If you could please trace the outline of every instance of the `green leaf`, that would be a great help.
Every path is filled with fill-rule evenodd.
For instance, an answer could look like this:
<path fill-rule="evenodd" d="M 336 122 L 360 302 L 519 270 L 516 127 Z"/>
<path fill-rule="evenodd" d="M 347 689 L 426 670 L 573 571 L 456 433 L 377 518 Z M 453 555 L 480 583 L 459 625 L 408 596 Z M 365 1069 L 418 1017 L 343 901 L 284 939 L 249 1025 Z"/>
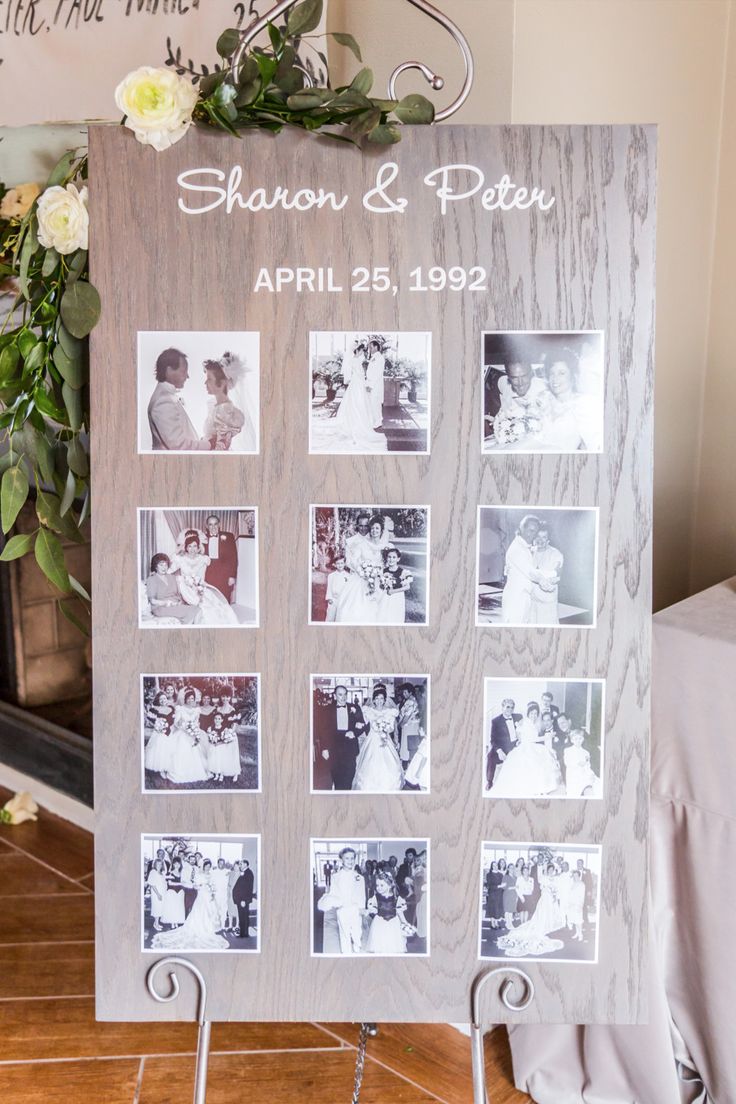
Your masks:
<path fill-rule="evenodd" d="M 373 98 L 371 99 L 372 104 L 383 112 L 387 113 L 393 111 L 397 105 L 399 101 L 387 99 Z"/>
<path fill-rule="evenodd" d="M 88 592 L 80 582 L 76 578 L 69 574 L 70 583 L 74 591 L 83 599 L 88 602 L 91 602 L 91 597 Z"/>
<path fill-rule="evenodd" d="M 394 124 L 387 123 L 378 126 L 367 136 L 367 141 L 377 144 L 385 145 L 398 143 L 401 139 L 400 128 Z"/>
<path fill-rule="evenodd" d="M 24 367 L 24 374 L 34 372 L 44 364 L 47 353 L 47 347 L 45 342 L 40 341 L 33 346 L 25 360 Z"/>
<path fill-rule="evenodd" d="M 46 249 L 42 266 L 42 276 L 46 278 L 50 277 L 57 267 L 59 262 L 59 254 L 52 246 L 51 248 Z"/>
<path fill-rule="evenodd" d="M 46 528 L 78 543 L 84 543 L 84 539 L 70 514 L 62 515 L 60 510 L 61 502 L 59 496 L 51 492 L 38 490 L 36 497 L 36 513 L 39 520 Z"/>
<path fill-rule="evenodd" d="M 84 636 L 89 637 L 90 633 L 89 626 L 84 624 L 81 620 L 76 617 L 71 608 L 72 604 L 79 608 L 79 603 L 75 600 L 73 603 L 68 601 L 59 600 L 58 605 L 59 609 L 66 619 L 78 629 Z"/>
<path fill-rule="evenodd" d="M 322 16 L 323 0 L 303 0 L 303 2 L 296 6 L 289 15 L 287 23 L 287 34 L 292 37 L 300 36 L 314 30 L 319 24 Z"/>
<path fill-rule="evenodd" d="M 304 86 L 304 74 L 301 69 L 296 67 L 296 53 L 293 47 L 289 44 L 285 45 L 274 76 L 274 81 L 281 91 L 291 94 L 301 90 Z"/>
<path fill-rule="evenodd" d="M 212 94 L 221 82 L 227 78 L 227 71 L 216 71 L 202 78 L 199 84 L 199 88 L 203 96 L 207 98 Z"/>
<path fill-rule="evenodd" d="M 87 250 L 79 249 L 73 253 L 68 261 L 68 273 L 66 281 L 67 287 L 81 276 L 82 276 L 87 263 L 87 259 L 88 255 Z"/>
<path fill-rule="evenodd" d="M 333 93 L 318 89 L 308 88 L 297 92 L 289 96 L 287 102 L 288 107 L 294 111 L 310 110 L 320 107 L 333 97 Z"/>
<path fill-rule="evenodd" d="M 43 381 L 39 381 L 34 390 L 33 396 L 36 406 L 41 413 L 59 423 L 66 424 L 67 420 L 66 412 L 55 403 L 45 388 Z"/>
<path fill-rule="evenodd" d="M 274 24 L 269 23 L 267 28 L 269 37 L 274 53 L 278 53 L 282 44 L 282 35 L 278 28 Z"/>
<path fill-rule="evenodd" d="M 380 123 L 382 114 L 380 109 L 376 108 L 371 108 L 357 115 L 350 121 L 349 130 L 352 135 L 357 138 L 369 133 L 377 127 Z"/>
<path fill-rule="evenodd" d="M 0 555 L 0 561 L 7 562 L 17 559 L 27 554 L 33 546 L 35 535 L 35 534 L 18 534 L 11 537 L 5 544 Z"/>
<path fill-rule="evenodd" d="M 90 512 L 90 492 L 88 487 L 87 489 L 78 519 L 78 527 L 81 529 L 88 517 Z"/>
<path fill-rule="evenodd" d="M 3 533 L 7 533 L 15 522 L 20 511 L 26 501 L 29 491 L 29 485 L 25 470 L 19 463 L 4 472 L 0 486 L 0 520 Z"/>
<path fill-rule="evenodd" d="M 72 336 L 79 338 L 86 337 L 94 327 L 99 319 L 101 311 L 101 303 L 99 294 L 94 286 L 87 282 L 80 279 L 67 287 L 61 300 L 60 310 L 63 323 Z"/>
<path fill-rule="evenodd" d="M 65 382 L 62 386 L 62 394 L 64 402 L 68 415 L 70 428 L 75 432 L 79 431 L 83 422 L 83 414 L 82 395 L 81 391 L 71 387 Z"/>
<path fill-rule="evenodd" d="M 372 88 L 374 76 L 371 68 L 365 67 L 358 71 L 350 85 L 350 89 L 354 90 L 367 96 Z"/>
<path fill-rule="evenodd" d="M 4 346 L 0 352 L 0 385 L 4 384 L 12 379 L 14 376 L 20 360 L 20 352 L 16 344 L 12 344 Z"/>
<path fill-rule="evenodd" d="M 25 236 L 20 254 L 19 273 L 19 284 L 21 292 L 26 300 L 30 300 L 29 273 L 30 264 L 35 250 L 35 245 L 33 237 L 29 231 Z"/>
<path fill-rule="evenodd" d="M 259 78 L 260 72 L 256 59 L 252 54 L 248 54 L 240 66 L 238 77 L 238 81 L 239 87 L 248 84 Z"/>
<path fill-rule="evenodd" d="M 32 348 L 38 343 L 39 339 L 37 335 L 30 330 L 24 328 L 19 334 L 17 342 L 21 355 L 25 360 L 28 356 Z"/>
<path fill-rule="evenodd" d="M 261 52 L 256 52 L 254 55 L 264 87 L 267 88 L 271 83 L 275 75 L 278 65 L 277 61 L 272 57 Z"/>
<path fill-rule="evenodd" d="M 85 382 L 85 373 L 83 363 L 79 360 L 74 360 L 69 357 L 61 345 L 57 344 L 54 349 L 53 354 L 53 362 L 65 382 L 71 387 L 75 389 L 81 388 Z"/>
<path fill-rule="evenodd" d="M 53 448 L 51 443 L 45 433 L 45 423 L 43 432 L 37 429 L 34 432 L 34 450 L 39 472 L 44 483 L 51 484 L 53 480 L 54 464 Z"/>
<path fill-rule="evenodd" d="M 86 478 L 89 474 L 89 460 L 86 452 L 79 437 L 75 437 L 67 443 L 67 460 L 70 470 L 77 476 L 81 478 Z"/>
<path fill-rule="evenodd" d="M 70 334 L 64 325 L 61 322 L 58 327 L 57 336 L 57 340 L 70 360 L 78 360 L 82 358 L 84 347 L 83 342 Z"/>
<path fill-rule="evenodd" d="M 70 593 L 72 589 L 64 561 L 63 549 L 58 537 L 53 533 L 43 528 L 38 531 L 35 541 L 34 552 L 37 563 L 49 581 L 62 592 Z"/>
<path fill-rule="evenodd" d="M 60 502 L 59 513 L 62 518 L 67 514 L 76 497 L 76 479 L 74 473 L 70 467 L 67 473 L 66 485 Z"/>
<path fill-rule="evenodd" d="M 217 41 L 216 48 L 218 55 L 223 58 L 230 58 L 235 52 L 240 44 L 241 32 L 234 28 L 227 28 L 219 37 Z"/>
<path fill-rule="evenodd" d="M 348 89 L 335 96 L 326 106 L 330 112 L 340 114 L 349 113 L 361 110 L 368 110 L 372 108 L 371 102 L 364 94 L 352 89 Z"/>
<path fill-rule="evenodd" d="M 411 94 L 404 97 L 394 109 L 394 113 L 403 124 L 414 125 L 427 125 L 433 122 L 435 114 L 434 106 L 426 97 L 420 94 Z"/>
<path fill-rule="evenodd" d="M 249 106 L 256 101 L 261 90 L 262 84 L 260 77 L 257 76 L 253 81 L 239 85 L 238 93 L 234 102 L 236 107 L 240 108 Z"/>
<path fill-rule="evenodd" d="M 60 159 L 52 171 L 46 183 L 46 188 L 63 184 L 66 178 L 70 176 L 73 163 L 75 159 L 75 150 L 69 150 Z"/>
<path fill-rule="evenodd" d="M 341 32 L 333 32 L 332 36 L 338 44 L 342 45 L 350 49 L 358 61 L 362 62 L 362 55 L 358 44 L 354 37 L 350 34 Z"/>

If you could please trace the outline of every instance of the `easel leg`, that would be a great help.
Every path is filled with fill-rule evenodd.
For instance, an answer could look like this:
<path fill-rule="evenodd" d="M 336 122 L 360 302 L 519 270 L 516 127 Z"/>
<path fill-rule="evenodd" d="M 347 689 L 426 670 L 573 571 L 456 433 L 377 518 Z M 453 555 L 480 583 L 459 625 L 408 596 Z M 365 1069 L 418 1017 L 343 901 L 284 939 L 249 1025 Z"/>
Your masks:
<path fill-rule="evenodd" d="M 211 1030 L 211 1022 L 206 1020 L 199 1025 L 195 1075 L 194 1104 L 206 1104 L 206 1096 Z"/>
<path fill-rule="evenodd" d="M 471 1011 L 471 1054 L 474 1104 L 490 1104 L 486 1088 L 484 1050 L 484 1034 L 479 1010 L 481 989 L 493 975 L 511 975 L 520 979 L 525 987 L 525 994 L 521 1001 L 514 1003 L 508 995 L 515 982 L 507 976 L 501 986 L 499 995 L 502 1002 L 509 1011 L 518 1012 L 527 1008 L 534 998 L 534 983 L 524 971 L 514 967 L 486 969 L 477 975 L 472 984 L 470 997 Z"/>

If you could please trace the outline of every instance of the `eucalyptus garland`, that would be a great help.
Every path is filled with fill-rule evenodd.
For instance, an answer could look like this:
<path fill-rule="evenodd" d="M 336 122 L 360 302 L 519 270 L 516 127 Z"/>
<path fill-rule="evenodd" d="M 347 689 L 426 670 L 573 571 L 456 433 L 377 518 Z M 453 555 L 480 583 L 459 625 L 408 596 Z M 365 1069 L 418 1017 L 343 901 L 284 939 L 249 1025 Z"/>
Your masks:
<path fill-rule="evenodd" d="M 27 185 L 7 192 L 0 183 L 0 283 L 11 286 L 11 302 L 0 325 L 0 523 L 3 535 L 10 534 L 26 501 L 33 500 L 37 526 L 29 533 L 16 532 L 5 540 L 0 559 L 7 562 L 31 553 L 58 594 L 63 613 L 84 632 L 87 628 L 63 597 L 79 597 L 89 613 L 90 596 L 66 566 L 63 542 L 83 543 L 82 529 L 90 511 L 89 430 L 89 334 L 100 317 L 100 299 L 88 272 L 87 159 L 83 152 L 68 151 L 54 169 L 43 190 Z M 355 144 L 391 144 L 401 140 L 401 124 L 430 124 L 434 118 L 433 104 L 422 95 L 411 94 L 398 101 L 371 97 L 373 73 L 361 67 L 348 85 L 331 88 L 328 73 L 323 87 L 315 82 L 315 67 L 303 60 L 306 51 L 314 48 L 323 64 L 327 60 L 309 41 L 322 18 L 323 0 L 302 0 L 282 26 L 268 25 L 270 47 L 252 46 L 234 63 L 242 38 L 240 30 L 227 29 L 217 41 L 218 63 L 211 72 L 184 73 L 171 53 L 166 68 L 135 70 L 116 88 L 115 97 L 126 124 L 141 142 L 162 151 L 181 139 L 192 124 L 215 128 L 236 136 L 254 127 L 277 133 L 289 125 Z M 361 50 L 351 34 L 333 32 L 332 37 L 362 64 Z"/>

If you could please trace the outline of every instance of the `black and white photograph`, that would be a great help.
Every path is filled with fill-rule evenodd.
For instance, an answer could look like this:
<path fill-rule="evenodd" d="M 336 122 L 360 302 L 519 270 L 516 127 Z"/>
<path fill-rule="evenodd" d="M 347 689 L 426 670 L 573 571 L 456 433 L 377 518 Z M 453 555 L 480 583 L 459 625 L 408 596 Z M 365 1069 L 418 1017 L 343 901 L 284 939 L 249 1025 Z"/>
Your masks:
<path fill-rule="evenodd" d="M 507 331 L 482 333 L 482 452 L 487 453 L 599 453 L 603 451 L 604 419 L 604 335 L 602 331 L 569 331 L 538 332 Z"/>
<path fill-rule="evenodd" d="M 163 836 L 151 834 L 141 836 L 142 886 L 142 950 L 151 952 L 216 953 L 225 952 L 256 953 L 260 951 L 260 836 L 228 834 L 206 835 L 173 834 Z"/>
<path fill-rule="evenodd" d="M 310 554 L 310 581 L 311 591 L 310 624 L 366 626 L 426 625 L 428 621 L 429 589 L 428 569 L 429 531 L 429 506 L 335 505 L 311 505 L 310 510 L 311 549 Z"/>
<path fill-rule="evenodd" d="M 143 781 L 143 793 L 231 792 L 260 792 L 260 738 L 259 677 L 255 674 L 150 674 L 141 676 L 141 714 Z"/>
<path fill-rule="evenodd" d="M 138 512 L 139 534 L 139 627 L 144 628 L 232 628 L 257 627 L 259 618 L 257 508 L 253 507 L 141 508 Z"/>
<path fill-rule="evenodd" d="M 315 332 L 310 333 L 310 429 L 309 452 L 315 454 L 429 453 L 431 375 L 431 334 L 427 332 Z"/>
<path fill-rule="evenodd" d="M 481 848 L 480 920 L 480 959 L 583 963 L 595 964 L 598 960 L 601 872 L 601 845 L 531 843 L 483 842 Z"/>
<path fill-rule="evenodd" d="M 604 732 L 604 680 L 509 678 L 485 678 L 484 683 L 483 748 L 483 792 L 485 797 L 514 799 L 537 798 L 602 799 Z"/>
<path fill-rule="evenodd" d="M 138 335 L 138 452 L 145 453 L 237 455 L 257 454 L 259 450 L 259 333 L 251 332 L 141 331 Z"/>
<path fill-rule="evenodd" d="M 385 675 L 358 674 L 338 675 L 311 675 L 312 712 L 311 729 L 312 792 L 380 794 L 429 792 L 430 775 L 429 676 L 397 674 Z"/>
<path fill-rule="evenodd" d="M 396 957 L 406 955 L 426 956 L 429 952 L 430 893 L 429 841 L 425 839 L 332 839 L 310 840 L 313 906 L 312 915 L 312 956 L 366 956 Z"/>
<path fill-rule="evenodd" d="M 533 627 L 593 627 L 596 621 L 597 579 L 598 508 L 559 508 L 480 506 L 478 510 L 476 624 L 480 626 Z"/>

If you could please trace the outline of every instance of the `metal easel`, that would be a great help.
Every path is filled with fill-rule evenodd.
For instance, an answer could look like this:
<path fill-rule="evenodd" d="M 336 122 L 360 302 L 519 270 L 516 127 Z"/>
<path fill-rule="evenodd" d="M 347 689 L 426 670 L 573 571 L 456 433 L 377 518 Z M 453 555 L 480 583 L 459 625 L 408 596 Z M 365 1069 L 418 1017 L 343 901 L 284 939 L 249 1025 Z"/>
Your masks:
<path fill-rule="evenodd" d="M 500 988 L 499 996 L 506 1009 L 513 1012 L 520 1012 L 527 1008 L 534 998 L 535 992 L 534 985 L 530 977 L 522 970 L 514 967 L 500 967 L 483 970 L 476 976 L 471 987 L 471 1048 L 474 1104 L 489 1104 L 485 1080 L 484 1043 L 484 1035 L 480 1011 L 480 998 L 483 989 L 493 976 L 504 975 L 505 979 Z M 517 977 L 521 982 L 523 994 L 519 1001 L 512 1000 L 510 995 Z"/>
<path fill-rule="evenodd" d="M 146 982 L 149 993 L 156 1002 L 167 1003 L 176 999 L 181 991 L 174 968 L 169 971 L 170 992 L 162 996 L 155 987 L 155 977 L 162 967 L 182 967 L 193 973 L 198 985 L 198 1002 L 197 1011 L 198 1037 L 193 1104 L 206 1104 L 206 1094 L 211 1025 L 206 1016 L 207 986 L 201 971 L 185 958 L 171 956 L 159 960 L 147 971 Z M 460 93 L 452 103 L 435 114 L 435 121 L 442 121 L 451 117 L 466 101 L 474 81 L 474 62 L 469 43 L 457 25 L 428 0 L 408 0 L 411 4 L 448 31 L 461 51 L 465 69 L 464 81 Z M 298 0 L 282 0 L 249 25 L 242 33 L 239 45 L 232 58 L 231 73 L 236 76 L 243 55 L 251 41 L 292 7 Z M 388 84 L 388 97 L 395 100 L 397 79 L 408 70 L 419 70 L 435 92 L 444 88 L 444 79 L 422 61 L 410 60 L 398 65 L 391 73 Z M 378 1025 L 362 1023 L 360 1027 L 357 1051 L 353 1094 L 351 1104 L 359 1104 L 368 1039 L 378 1034 Z M 479 1097 L 476 1082 L 476 1049 L 473 1054 L 475 1104 L 488 1104 L 483 1081 L 483 1067 L 482 1030 L 473 1011 L 473 1031 L 477 1031 L 479 1041 L 481 1094 Z M 507 1000 L 507 987 L 513 983 L 507 980 L 501 991 L 501 998 L 508 1009 L 517 1010 L 527 1005 L 514 1005 Z M 515 973 L 525 977 L 533 993 L 531 981 L 519 970 L 495 971 L 490 973 Z M 479 978 L 473 986 L 474 1002 L 480 989 Z M 491 974 L 479 975 L 481 985 Z M 305 73 L 305 82 L 311 85 L 311 78 Z"/>

